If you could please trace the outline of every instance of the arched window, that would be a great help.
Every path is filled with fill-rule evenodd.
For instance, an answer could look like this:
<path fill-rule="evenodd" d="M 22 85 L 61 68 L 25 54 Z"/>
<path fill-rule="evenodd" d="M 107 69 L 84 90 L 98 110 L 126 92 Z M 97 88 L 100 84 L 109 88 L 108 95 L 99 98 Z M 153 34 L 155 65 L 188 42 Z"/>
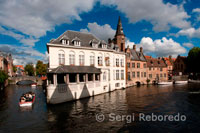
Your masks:
<path fill-rule="evenodd" d="M 75 65 L 75 52 L 71 51 L 70 50 L 69 57 L 69 65 Z"/>
<path fill-rule="evenodd" d="M 79 55 L 79 65 L 83 66 L 85 61 L 85 59 L 84 52 L 80 52 Z"/>
<path fill-rule="evenodd" d="M 58 53 L 59 66 L 60 65 L 65 65 L 65 54 L 63 50 L 60 50 Z"/>
<path fill-rule="evenodd" d="M 103 65 L 103 57 L 101 53 L 99 53 L 98 58 L 98 65 L 101 66 Z"/>
<path fill-rule="evenodd" d="M 95 55 L 96 54 L 92 53 L 90 55 L 90 65 L 93 66 L 95 65 Z"/>

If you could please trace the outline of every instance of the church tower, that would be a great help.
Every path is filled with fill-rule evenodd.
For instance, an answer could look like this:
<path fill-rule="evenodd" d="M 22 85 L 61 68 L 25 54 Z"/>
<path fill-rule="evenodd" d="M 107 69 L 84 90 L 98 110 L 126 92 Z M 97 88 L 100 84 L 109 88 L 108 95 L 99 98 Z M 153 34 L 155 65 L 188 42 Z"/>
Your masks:
<path fill-rule="evenodd" d="M 121 20 L 119 16 L 117 27 L 116 33 L 113 41 L 114 41 L 115 44 L 118 45 L 120 51 L 126 52 L 125 51 L 125 36 L 123 30 Z"/>

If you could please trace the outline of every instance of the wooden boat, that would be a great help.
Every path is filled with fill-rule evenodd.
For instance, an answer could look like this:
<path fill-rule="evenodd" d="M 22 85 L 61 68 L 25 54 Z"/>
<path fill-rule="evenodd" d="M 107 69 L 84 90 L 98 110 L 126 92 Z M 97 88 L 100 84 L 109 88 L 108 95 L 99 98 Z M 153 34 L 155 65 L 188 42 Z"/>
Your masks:
<path fill-rule="evenodd" d="M 35 96 L 36 97 L 34 93 L 31 94 L 32 93 L 27 93 L 23 95 L 29 94 L 33 95 L 32 96 L 32 98 L 27 98 L 21 99 L 25 96 L 23 96 L 20 98 L 19 106 L 21 107 L 25 107 L 32 106 L 35 100 Z"/>
<path fill-rule="evenodd" d="M 172 85 L 174 83 L 172 82 L 158 82 L 158 85 Z"/>
<path fill-rule="evenodd" d="M 189 82 L 187 81 L 175 81 L 175 84 L 187 84 Z"/>
<path fill-rule="evenodd" d="M 188 82 L 191 83 L 200 83 L 200 80 L 193 80 L 189 79 Z"/>

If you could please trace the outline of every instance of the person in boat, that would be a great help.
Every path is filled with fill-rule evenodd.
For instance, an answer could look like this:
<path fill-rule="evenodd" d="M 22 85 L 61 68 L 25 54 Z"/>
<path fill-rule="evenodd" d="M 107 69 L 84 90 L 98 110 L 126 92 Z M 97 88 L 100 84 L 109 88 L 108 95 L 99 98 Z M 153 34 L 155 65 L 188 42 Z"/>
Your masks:
<path fill-rule="evenodd" d="M 26 99 L 23 95 L 20 99 L 20 102 L 26 102 Z"/>

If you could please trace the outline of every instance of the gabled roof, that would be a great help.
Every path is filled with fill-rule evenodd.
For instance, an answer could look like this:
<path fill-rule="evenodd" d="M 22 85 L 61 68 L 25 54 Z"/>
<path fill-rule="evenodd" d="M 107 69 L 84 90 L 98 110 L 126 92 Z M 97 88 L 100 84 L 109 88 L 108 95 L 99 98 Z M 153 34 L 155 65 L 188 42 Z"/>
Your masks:
<path fill-rule="evenodd" d="M 145 56 L 145 57 L 147 61 L 147 67 L 167 67 L 167 64 L 163 61 L 165 60 L 154 58 L 153 58 L 150 56 Z"/>
<path fill-rule="evenodd" d="M 146 60 L 143 53 L 138 51 L 136 51 L 132 49 L 130 49 L 131 55 L 131 60 L 138 61 L 146 61 Z"/>
<path fill-rule="evenodd" d="M 65 36 L 62 36 L 60 40 L 69 40 L 69 37 L 67 35 L 63 35 Z"/>
<path fill-rule="evenodd" d="M 92 40 L 95 41 L 99 42 L 101 40 L 99 39 L 90 33 L 88 33 L 74 31 L 69 30 L 65 32 L 60 36 L 56 39 L 55 39 L 51 42 L 49 43 L 56 44 L 61 44 L 60 39 L 64 37 L 65 37 L 69 38 L 69 45 L 73 45 L 74 47 L 74 44 L 72 44 L 72 40 L 75 39 L 81 40 L 81 46 L 86 47 L 91 47 L 90 43 Z"/>

